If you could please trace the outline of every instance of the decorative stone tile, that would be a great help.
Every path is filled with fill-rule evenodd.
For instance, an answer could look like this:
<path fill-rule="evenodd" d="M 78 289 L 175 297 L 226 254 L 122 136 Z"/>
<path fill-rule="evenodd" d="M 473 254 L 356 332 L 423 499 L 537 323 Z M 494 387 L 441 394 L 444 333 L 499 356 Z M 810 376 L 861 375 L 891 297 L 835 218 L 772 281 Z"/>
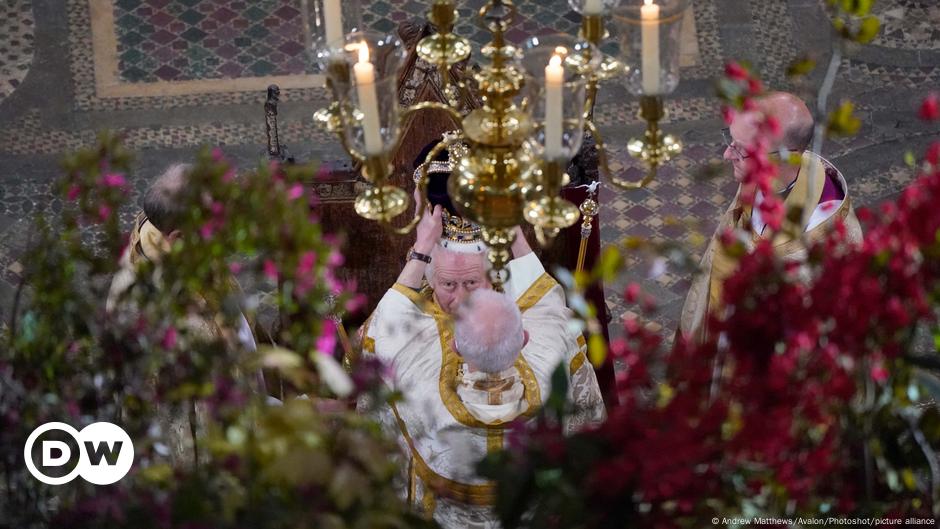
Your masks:
<path fill-rule="evenodd" d="M 8 96 L 16 89 L 25 77 L 32 62 L 34 46 L 34 20 L 31 0 L 6 0 L 0 4 L 0 102 Z"/>
<path fill-rule="evenodd" d="M 217 93 L 197 93 L 167 96 L 142 94 L 132 97 L 101 97 L 96 93 L 95 64 L 89 5 L 89 0 L 67 0 L 70 67 L 74 92 L 74 107 L 79 110 L 120 110 L 252 103 L 263 99 L 263 93 L 252 91 L 228 91 Z M 203 51 L 195 52 L 196 62 L 188 62 L 188 57 L 180 57 L 178 52 L 160 41 L 182 45 L 186 40 L 177 38 L 172 29 L 185 31 L 186 23 L 179 20 L 166 21 L 166 29 L 159 29 L 154 23 L 153 33 L 166 32 L 140 41 L 140 57 L 135 56 L 130 48 L 117 55 L 119 61 L 125 59 L 124 53 L 132 52 L 129 60 L 142 62 L 145 67 L 129 65 L 120 72 L 125 82 L 136 83 L 146 78 L 158 69 L 157 61 L 173 61 L 173 57 L 181 62 L 168 65 L 177 70 L 189 64 L 196 64 L 203 68 L 216 67 L 220 77 L 230 78 L 243 72 L 246 66 L 234 59 L 241 57 L 243 61 L 249 58 L 241 50 L 240 45 L 247 44 L 241 28 L 226 27 L 218 31 L 218 45 L 213 49 L 217 57 L 205 57 Z M 323 88 L 292 88 L 290 92 L 290 99 L 307 101 L 324 100 L 326 93 Z M 206 13 L 209 7 L 217 5 L 211 2 L 174 0 L 177 11 L 188 4 L 194 4 L 196 10 L 208 17 L 217 11 Z M 117 0 L 115 9 L 131 10 L 140 5 L 143 0 Z M 238 16 L 238 10 L 225 8 L 218 21 Z M 234 6 L 246 11 L 247 2 L 231 2 L 229 6 Z M 161 5 L 170 4 L 170 0 L 149 0 Z M 131 37 L 125 42 L 132 43 L 139 37 Z M 220 65 L 213 64 L 213 59 L 223 61 Z M 150 31 L 144 26 L 143 32 Z"/>
<path fill-rule="evenodd" d="M 133 149 L 195 147 L 202 145 L 234 145 L 257 144 L 260 150 L 265 141 L 264 122 L 252 123 L 218 123 L 169 127 L 141 127 L 118 129 L 124 136 L 126 145 Z M 93 145 L 96 138 L 96 131 L 90 130 L 73 131 L 42 128 L 37 112 L 31 112 L 10 127 L 0 130 L 0 153 L 17 154 L 47 154 L 65 152 Z M 307 142 L 323 144 L 336 141 L 335 136 L 324 131 L 310 119 L 301 121 L 281 121 L 279 129 L 281 141 L 289 146 Z"/>
<path fill-rule="evenodd" d="M 935 0 L 880 0 L 873 5 L 872 13 L 880 19 L 882 26 L 880 33 L 870 44 L 899 49 L 915 49 L 919 50 L 930 49 L 940 49 L 940 8 Z"/>
<path fill-rule="evenodd" d="M 879 64 L 872 64 L 847 58 L 842 63 L 839 73 L 840 80 L 847 81 L 871 87 L 892 87 L 919 88 L 940 86 L 940 65 L 931 65 L 919 67 L 902 67 Z"/>
<path fill-rule="evenodd" d="M 785 89 L 788 85 L 786 70 L 796 57 L 797 49 L 794 43 L 793 36 L 794 31 L 786 2 L 769 1 L 765 2 L 757 1 L 750 4 L 753 21 L 752 27 L 755 37 L 754 43 L 758 51 L 757 56 L 761 58 L 760 69 L 761 77 L 767 85 L 776 89 Z M 826 21 L 820 21 L 821 26 Z"/>

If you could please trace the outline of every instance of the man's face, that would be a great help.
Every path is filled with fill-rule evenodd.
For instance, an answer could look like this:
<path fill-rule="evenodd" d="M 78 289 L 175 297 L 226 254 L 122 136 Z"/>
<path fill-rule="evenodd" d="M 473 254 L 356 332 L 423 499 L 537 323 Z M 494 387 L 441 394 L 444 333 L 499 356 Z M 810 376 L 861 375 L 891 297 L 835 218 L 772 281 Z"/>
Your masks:
<path fill-rule="evenodd" d="M 481 254 L 457 254 L 449 252 L 440 252 L 435 256 L 434 273 L 431 284 L 434 291 L 434 296 L 439 306 L 448 314 L 454 314 L 460 305 L 471 292 L 479 288 L 491 288 L 486 278 L 483 259 L 486 257 Z"/>
<path fill-rule="evenodd" d="M 746 112 L 737 115 L 733 121 L 729 128 L 730 136 L 730 144 L 726 146 L 725 150 L 723 155 L 724 159 L 731 161 L 734 171 L 735 177 L 740 181 L 746 174 L 746 160 L 747 154 L 746 149 L 752 147 L 758 131 L 757 125 L 759 117 L 758 112 Z"/>

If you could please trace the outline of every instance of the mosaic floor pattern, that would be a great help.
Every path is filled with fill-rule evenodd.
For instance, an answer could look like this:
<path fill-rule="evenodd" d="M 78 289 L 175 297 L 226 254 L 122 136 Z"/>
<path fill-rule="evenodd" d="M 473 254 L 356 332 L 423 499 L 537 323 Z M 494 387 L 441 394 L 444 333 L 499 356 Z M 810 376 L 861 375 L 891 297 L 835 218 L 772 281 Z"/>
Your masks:
<path fill-rule="evenodd" d="M 16 89 L 25 77 L 33 60 L 35 22 L 33 16 L 32 2 L 28 0 L 6 0 L 0 3 L 0 101 L 2 101 Z"/>
<path fill-rule="evenodd" d="M 271 75 L 302 74 L 307 66 L 302 27 L 302 13 L 299 7 L 274 0 L 259 0 L 246 2 L 175 0 L 117 0 L 114 4 L 114 15 L 117 32 L 120 78 L 128 82 L 174 81 L 214 78 L 260 77 Z"/>
<path fill-rule="evenodd" d="M 138 190 L 168 162 L 190 160 L 201 144 L 219 145 L 242 166 L 254 165 L 264 144 L 263 89 L 272 81 L 282 86 L 281 138 L 300 159 L 340 160 L 344 157 L 338 142 L 311 122 L 310 113 L 327 101 L 319 80 L 308 75 L 302 34 L 303 0 L 65 0 L 59 3 L 7 0 L 0 4 L 0 202 L 0 308 L 24 269 L 17 257 L 25 244 L 31 215 L 62 208 L 52 191 L 61 153 L 91 144 L 102 127 L 120 130 L 139 157 L 134 182 Z M 617 244 L 630 235 L 687 247 L 694 261 L 702 248 L 693 244 L 710 235 L 719 213 L 725 209 L 736 185 L 727 177 L 701 178 L 701 165 L 721 160 L 720 107 L 710 82 L 721 73 L 724 61 L 749 54 L 770 88 L 792 87 L 784 72 L 791 60 L 810 47 L 824 56 L 829 44 L 821 8 L 825 1 L 697 0 L 688 19 L 695 23 L 683 33 L 686 54 L 679 89 L 667 99 L 664 128 L 682 138 L 685 152 L 666 166 L 648 189 L 627 193 L 604 187 L 601 192 L 603 244 Z M 916 102 L 940 84 L 940 7 L 935 0 L 878 0 L 874 8 L 884 27 L 873 43 L 844 58 L 830 104 L 850 97 L 865 124 L 856 137 L 829 140 L 823 152 L 846 173 L 855 206 L 872 205 L 891 197 L 914 176 L 902 161 L 905 149 L 917 153 L 940 132 L 916 120 Z M 621 295 L 626 284 L 635 280 L 655 298 L 660 308 L 654 320 L 665 329 L 672 329 L 689 282 L 689 273 L 671 261 L 653 267 L 644 255 L 628 253 L 626 274 L 607 288 L 607 298 L 615 318 L 636 307 L 624 306 Z M 642 132 L 636 100 L 614 82 L 602 87 L 595 118 L 608 144 L 612 169 L 622 178 L 637 178 L 641 170 L 623 149 L 627 139 Z M 579 19 L 564 0 L 516 0 L 519 16 L 506 37 L 515 42 L 548 31 L 577 32 Z M 378 0 L 365 2 L 364 21 L 372 29 L 390 33 L 403 21 L 423 18 L 428 4 L 422 0 Z M 457 31 L 478 47 L 490 38 L 476 23 L 476 13 L 486 0 L 460 0 Z"/>

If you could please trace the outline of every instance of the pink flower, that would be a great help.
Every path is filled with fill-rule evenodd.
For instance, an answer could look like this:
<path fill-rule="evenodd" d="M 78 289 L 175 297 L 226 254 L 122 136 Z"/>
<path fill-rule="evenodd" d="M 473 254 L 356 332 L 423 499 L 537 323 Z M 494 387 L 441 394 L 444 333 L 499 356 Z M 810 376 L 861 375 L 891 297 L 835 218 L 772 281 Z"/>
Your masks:
<path fill-rule="evenodd" d="M 722 113 L 723 119 L 725 124 L 730 126 L 733 122 L 736 116 L 736 112 L 734 108 L 729 106 L 722 106 Z"/>
<path fill-rule="evenodd" d="M 211 152 L 211 156 L 213 160 L 217 162 L 221 161 L 224 157 L 222 150 L 218 147 L 214 147 Z"/>
<path fill-rule="evenodd" d="M 127 184 L 124 176 L 118 173 L 109 173 L 104 175 L 103 174 L 101 181 L 104 186 L 109 187 L 123 187 Z"/>
<path fill-rule="evenodd" d="M 871 367 L 870 374 L 871 378 L 876 382 L 881 383 L 885 382 L 888 378 L 889 374 L 881 362 L 880 361 Z"/>
<path fill-rule="evenodd" d="M 224 205 L 219 201 L 213 201 L 210 205 L 209 209 L 213 215 L 217 217 L 222 215 L 224 212 Z"/>
<path fill-rule="evenodd" d="M 346 302 L 345 306 L 345 310 L 350 313 L 354 313 L 361 309 L 361 308 L 365 306 L 367 299 L 364 294 L 356 294 Z"/>
<path fill-rule="evenodd" d="M 760 80 L 755 78 L 750 78 L 752 79 L 748 79 L 748 88 L 749 92 L 753 95 L 759 94 L 763 92 L 763 86 Z"/>
<path fill-rule="evenodd" d="M 263 272 L 265 276 L 274 281 L 277 281 L 279 276 L 278 266 L 270 259 L 266 259 L 263 264 Z"/>
<path fill-rule="evenodd" d="M 236 174 L 235 170 L 234 168 L 230 168 L 223 174 L 222 178 L 222 182 L 229 183 L 235 180 Z"/>
<path fill-rule="evenodd" d="M 310 273 L 313 269 L 315 265 L 316 261 L 316 256 L 315 252 L 311 251 L 305 251 L 301 256 L 299 260 L 298 267 L 298 275 Z"/>
<path fill-rule="evenodd" d="M 241 271 L 242 267 L 241 263 L 235 262 L 231 262 L 233 263 L 229 263 L 229 269 L 232 274 L 236 274 L 236 275 Z"/>
<path fill-rule="evenodd" d="M 624 292 L 624 298 L 627 303 L 634 303 L 638 298 L 641 292 L 641 288 L 639 284 L 635 282 L 629 283 Z"/>
<path fill-rule="evenodd" d="M 936 141 L 931 143 L 931 144 L 928 148 L 925 158 L 926 161 L 935 167 L 940 166 L 940 141 Z"/>
<path fill-rule="evenodd" d="M 98 215 L 101 221 L 106 221 L 110 217 L 112 209 L 106 204 L 101 204 L 98 209 Z"/>
<path fill-rule="evenodd" d="M 316 350 L 322 354 L 331 355 L 335 349 L 337 340 L 336 337 L 336 324 L 332 319 L 326 318 L 323 322 L 323 326 L 321 333 L 316 342 Z"/>
<path fill-rule="evenodd" d="M 200 236 L 204 239 L 208 239 L 212 237 L 214 233 L 214 223 L 210 221 L 203 224 L 199 229 Z"/>
<path fill-rule="evenodd" d="M 738 63 L 733 61 L 725 64 L 725 75 L 733 80 L 744 80 L 748 78 L 748 70 Z"/>
<path fill-rule="evenodd" d="M 329 267 L 334 268 L 340 266 L 344 264 L 345 260 L 344 256 L 337 250 L 333 249 L 328 256 L 327 263 Z"/>
<path fill-rule="evenodd" d="M 81 190 L 79 186 L 73 183 L 69 188 L 67 192 L 67 199 L 70 201 L 74 201 L 79 195 Z"/>
<path fill-rule="evenodd" d="M 304 195 L 304 189 L 301 183 L 296 183 L 288 190 L 287 195 L 289 200 L 296 200 Z"/>
<path fill-rule="evenodd" d="M 161 346 L 165 349 L 172 349 L 176 347 L 177 341 L 177 331 L 174 326 L 169 326 L 166 330 L 161 340 Z"/>
<path fill-rule="evenodd" d="M 919 110 L 919 117 L 926 121 L 935 121 L 940 119 L 940 101 L 938 101 L 938 95 L 936 92 L 932 92 L 924 99 Z"/>

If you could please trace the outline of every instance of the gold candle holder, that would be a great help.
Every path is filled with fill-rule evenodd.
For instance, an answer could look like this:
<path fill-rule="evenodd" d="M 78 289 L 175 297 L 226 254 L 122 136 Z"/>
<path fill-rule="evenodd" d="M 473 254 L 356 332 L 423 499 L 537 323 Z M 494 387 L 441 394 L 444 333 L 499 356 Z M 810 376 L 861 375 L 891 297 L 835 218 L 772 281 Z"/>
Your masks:
<path fill-rule="evenodd" d="M 540 179 L 543 196 L 528 202 L 523 209 L 524 218 L 534 226 L 538 242 L 543 247 L 550 245 L 554 238 L 561 230 L 576 223 L 580 214 L 578 208 L 569 201 L 559 196 L 566 179 L 566 175 L 563 170 L 564 162 L 560 160 L 547 160 L 542 163 Z"/>
<path fill-rule="evenodd" d="M 640 97 L 640 117 L 647 122 L 647 128 L 642 138 L 635 138 L 630 140 L 627 145 L 628 152 L 634 157 L 643 160 L 650 167 L 650 172 L 641 185 L 642 187 L 648 184 L 655 175 L 656 168 L 682 152 L 682 146 L 680 141 L 670 134 L 663 134 L 659 127 L 659 123 L 665 115 L 662 97 L 645 95 Z"/>
<path fill-rule="evenodd" d="M 386 154 L 373 156 L 368 156 L 363 161 L 362 175 L 374 186 L 361 192 L 355 199 L 354 208 L 359 215 L 367 219 L 387 223 L 405 211 L 409 202 L 407 194 L 400 188 L 386 184 L 391 169 Z"/>

